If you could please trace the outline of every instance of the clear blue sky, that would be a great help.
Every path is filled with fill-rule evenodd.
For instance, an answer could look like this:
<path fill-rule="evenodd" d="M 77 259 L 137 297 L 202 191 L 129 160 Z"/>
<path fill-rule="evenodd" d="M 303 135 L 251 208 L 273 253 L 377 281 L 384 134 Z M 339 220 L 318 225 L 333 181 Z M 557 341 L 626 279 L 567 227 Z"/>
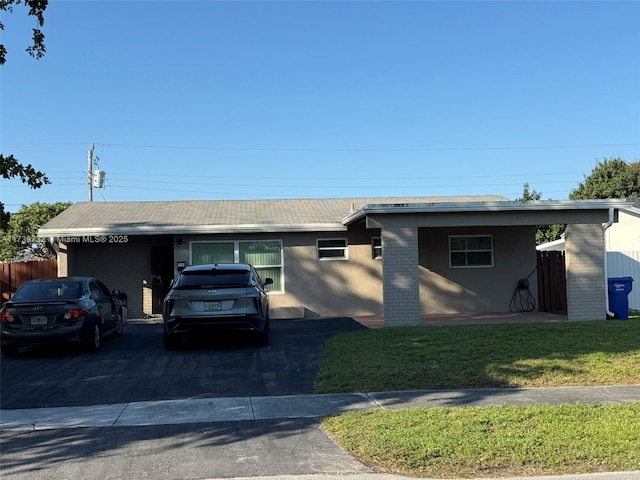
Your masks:
<path fill-rule="evenodd" d="M 34 23 L 21 4 L 1 18 L 6 27 L 1 39 L 9 51 L 7 63 L 1 67 L 1 151 L 46 172 L 53 183 L 35 191 L 14 180 L 0 180 L 0 198 L 9 212 L 32 202 L 87 201 L 87 152 L 92 143 L 106 177 L 105 189 L 94 190 L 94 201 L 287 198 L 489 194 L 518 198 L 526 181 L 545 198 L 564 199 L 603 158 L 619 157 L 629 162 L 640 160 L 640 2 L 403 1 L 67 1 L 52 0 L 45 14 L 46 58 L 36 61 L 25 53 Z"/>

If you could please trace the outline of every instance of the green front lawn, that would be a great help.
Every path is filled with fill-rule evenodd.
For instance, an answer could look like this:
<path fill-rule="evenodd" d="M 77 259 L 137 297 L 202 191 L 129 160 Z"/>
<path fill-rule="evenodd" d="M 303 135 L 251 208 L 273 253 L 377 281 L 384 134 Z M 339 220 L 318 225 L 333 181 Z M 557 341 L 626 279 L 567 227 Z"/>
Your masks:
<path fill-rule="evenodd" d="M 425 327 L 399 327 L 369 330 L 336 336 L 327 342 L 323 360 L 315 386 L 316 393 L 353 392 L 446 388 L 509 387 L 545 387 L 578 385 L 640 384 L 640 320 L 612 321 Z"/>
<path fill-rule="evenodd" d="M 640 403 L 617 405 L 589 405 L 432 408 L 354 412 L 322 420 L 323 427 L 344 448 L 365 463 L 376 469 L 420 477 L 454 478 L 521 475 L 542 475 L 607 471 L 640 470 Z M 328 341 L 316 385 L 316 393 L 488 387 L 544 387 L 587 385 L 640 384 L 640 320 L 618 321 L 431 327 L 404 327 L 370 330 L 336 336 Z"/>

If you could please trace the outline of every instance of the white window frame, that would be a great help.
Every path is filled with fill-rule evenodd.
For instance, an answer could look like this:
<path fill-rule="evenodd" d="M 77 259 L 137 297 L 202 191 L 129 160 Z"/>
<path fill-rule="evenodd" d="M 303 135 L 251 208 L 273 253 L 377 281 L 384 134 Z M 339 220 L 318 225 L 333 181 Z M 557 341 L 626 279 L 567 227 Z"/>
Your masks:
<path fill-rule="evenodd" d="M 240 251 L 239 247 L 240 243 L 261 242 L 280 242 L 281 261 L 281 265 L 262 265 L 255 267 L 258 272 L 261 267 L 273 267 L 280 268 L 280 280 L 281 290 L 269 290 L 269 294 L 285 294 L 284 256 L 283 239 L 257 239 L 255 240 L 245 239 L 243 240 L 195 240 L 189 242 L 189 265 L 193 265 L 192 249 L 191 245 L 197 243 L 234 243 L 234 263 L 240 263 Z M 264 279 L 261 275 L 261 280 L 264 281 Z"/>
<path fill-rule="evenodd" d="M 382 259 L 382 254 L 383 256 L 382 249 L 382 238 L 383 237 L 380 236 L 376 237 L 372 237 L 371 243 L 372 247 L 372 259 L 377 260 L 378 260 Z M 380 251 L 377 254 L 376 251 Z M 378 243 L 376 246 L 376 242 Z"/>
<path fill-rule="evenodd" d="M 316 259 L 319 261 L 343 261 L 348 260 L 348 239 L 345 237 L 340 237 L 338 238 L 320 238 L 316 239 Z M 320 252 L 327 251 L 336 251 L 338 250 L 342 250 L 344 254 L 340 257 L 322 257 Z M 336 247 L 321 247 L 320 243 L 327 241 L 339 241 L 344 242 L 344 246 Z"/>
<path fill-rule="evenodd" d="M 470 234 L 468 235 L 449 235 L 448 239 L 449 261 L 449 267 L 453 269 L 485 268 L 493 268 L 495 261 L 493 234 Z M 453 265 L 451 260 L 453 251 L 451 248 L 451 241 L 455 238 L 479 238 L 483 237 L 489 237 L 491 242 L 491 249 L 463 250 L 455 250 L 456 253 L 462 252 L 466 253 L 481 252 L 485 253 L 490 252 L 491 256 L 491 260 L 490 264 L 482 265 Z"/>

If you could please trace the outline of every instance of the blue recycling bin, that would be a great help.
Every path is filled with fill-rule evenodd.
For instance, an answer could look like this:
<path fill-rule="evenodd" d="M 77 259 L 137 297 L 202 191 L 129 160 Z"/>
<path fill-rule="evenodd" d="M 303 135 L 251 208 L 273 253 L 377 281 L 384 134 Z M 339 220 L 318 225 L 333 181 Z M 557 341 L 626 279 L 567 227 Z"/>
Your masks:
<path fill-rule="evenodd" d="M 608 288 L 609 310 L 616 315 L 616 318 L 626 320 L 629 318 L 628 294 L 632 289 L 633 277 L 616 277 L 614 278 L 608 278 Z"/>

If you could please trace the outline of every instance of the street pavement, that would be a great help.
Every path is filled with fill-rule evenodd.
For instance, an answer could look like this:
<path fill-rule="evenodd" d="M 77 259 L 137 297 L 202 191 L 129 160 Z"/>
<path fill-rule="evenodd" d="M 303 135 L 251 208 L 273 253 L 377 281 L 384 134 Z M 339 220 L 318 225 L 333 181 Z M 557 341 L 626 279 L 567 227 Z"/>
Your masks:
<path fill-rule="evenodd" d="M 400 475 L 376 473 L 353 458 L 328 439 L 317 423 L 318 417 L 357 410 L 433 407 L 525 405 L 581 403 L 627 403 L 640 401 L 640 385 L 622 386 L 513 389 L 429 390 L 340 394 L 205 398 L 135 402 L 119 404 L 0 410 L 0 429 L 3 433 L 3 478 L 74 479 L 98 478 L 102 479 L 151 478 L 158 480 L 182 479 L 293 480 L 399 480 L 408 478 Z M 640 471 L 561 476 L 558 480 L 640 480 Z M 39 467 L 36 476 L 28 468 L 33 454 L 46 456 L 46 467 Z M 77 465 L 89 465 L 91 474 Z"/>

